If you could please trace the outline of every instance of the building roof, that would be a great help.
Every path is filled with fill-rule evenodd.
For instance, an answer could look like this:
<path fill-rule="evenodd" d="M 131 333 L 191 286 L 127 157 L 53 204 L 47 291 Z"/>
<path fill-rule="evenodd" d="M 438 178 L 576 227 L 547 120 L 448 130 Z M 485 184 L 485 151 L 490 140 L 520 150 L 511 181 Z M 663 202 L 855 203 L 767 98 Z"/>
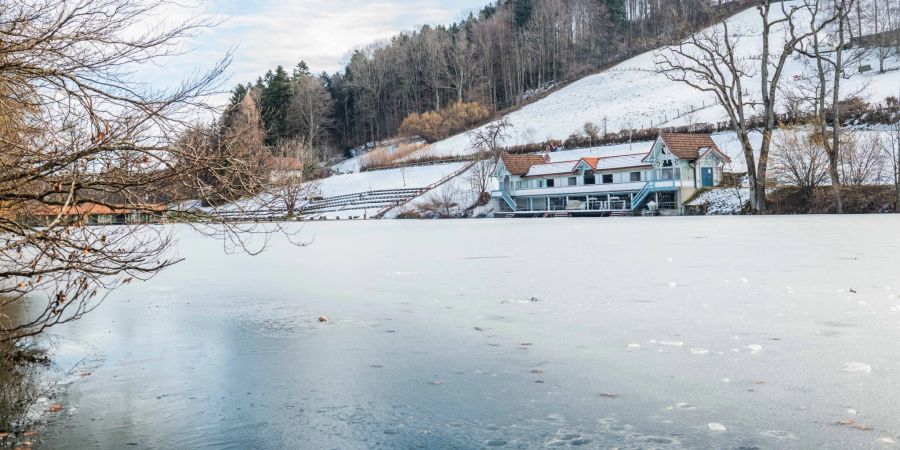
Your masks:
<path fill-rule="evenodd" d="M 597 170 L 611 170 L 629 168 L 633 168 L 650 166 L 650 164 L 642 161 L 645 154 L 642 153 L 638 154 L 632 154 L 600 158 L 596 158 L 597 162 L 592 166 Z"/>
<path fill-rule="evenodd" d="M 512 175 L 517 175 L 521 176 L 526 174 L 530 170 L 532 166 L 546 163 L 547 161 L 546 157 L 542 155 L 511 155 L 504 152 L 501 156 L 502 161 L 507 171 Z"/>
<path fill-rule="evenodd" d="M 687 160 L 696 160 L 708 149 L 715 151 L 728 162 L 731 160 L 722 152 L 718 148 L 709 134 L 670 133 L 664 132 L 659 135 L 671 153 L 680 159 Z"/>
<path fill-rule="evenodd" d="M 524 176 L 529 177 L 536 177 L 554 175 L 567 175 L 575 172 L 579 164 L 583 162 L 590 166 L 594 170 L 616 170 L 630 168 L 649 167 L 650 164 L 642 162 L 643 153 L 635 154 L 604 157 L 590 157 L 577 160 L 561 161 L 549 163 L 536 164 L 532 166 Z"/>
<path fill-rule="evenodd" d="M 580 160 L 583 161 L 589 165 L 593 168 L 596 169 L 601 158 L 597 157 L 585 157 Z"/>
<path fill-rule="evenodd" d="M 569 174 L 573 173 L 580 160 L 573 161 L 566 161 L 534 165 L 530 168 L 525 176 L 530 177 L 564 174 Z"/>

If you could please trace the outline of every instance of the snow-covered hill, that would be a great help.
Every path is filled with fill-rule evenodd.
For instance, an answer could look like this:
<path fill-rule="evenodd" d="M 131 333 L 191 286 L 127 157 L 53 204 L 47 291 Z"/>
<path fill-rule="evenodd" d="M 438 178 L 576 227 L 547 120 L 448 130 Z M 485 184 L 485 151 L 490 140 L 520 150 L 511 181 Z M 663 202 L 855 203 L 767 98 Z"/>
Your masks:
<path fill-rule="evenodd" d="M 680 82 L 670 80 L 655 70 L 657 57 L 665 48 L 637 56 L 603 72 L 580 79 L 540 100 L 506 115 L 513 126 L 505 145 L 515 145 L 545 141 L 549 138 L 563 140 L 573 133 L 582 131 L 585 122 L 591 122 L 612 133 L 625 129 L 680 126 L 695 123 L 708 123 L 725 121 L 726 115 L 711 93 L 702 93 Z M 872 102 L 879 102 L 889 96 L 897 96 L 900 89 L 900 70 L 887 71 L 884 75 L 873 72 L 858 75 L 858 67 L 851 67 L 852 76 L 844 85 L 847 92 L 863 88 L 863 96 Z M 759 14 L 755 9 L 750 9 L 731 17 L 728 21 L 731 32 L 739 37 L 737 51 L 739 57 L 750 59 L 758 57 L 761 52 L 761 28 Z M 469 136 L 463 133 L 432 145 L 427 151 L 434 155 L 453 155 L 470 153 Z M 804 76 L 804 62 L 798 57 L 792 57 L 787 64 L 783 80 L 785 84 Z M 900 60 L 895 56 L 888 66 L 900 69 Z M 772 42 L 781 42 L 784 33 L 773 33 Z M 759 85 L 749 82 L 744 84 L 752 91 Z M 878 67 L 873 58 L 869 63 L 874 67 Z"/>
<path fill-rule="evenodd" d="M 606 71 L 577 80 L 544 98 L 506 115 L 513 127 L 503 145 L 514 145 L 543 142 L 549 139 L 563 140 L 574 133 L 580 133 L 588 121 L 611 133 L 626 129 L 679 126 L 726 121 L 726 115 L 711 93 L 702 93 L 680 82 L 670 80 L 658 72 L 656 63 L 663 48 L 631 58 Z M 352 158 L 332 168 L 342 174 L 322 180 L 321 187 L 323 197 L 359 193 L 380 189 L 421 188 L 444 178 L 463 165 L 457 164 L 360 173 L 360 158 Z M 852 76 L 843 83 L 848 92 L 859 91 L 869 102 L 882 102 L 887 96 L 900 96 L 900 55 L 895 55 L 887 65 L 893 69 L 881 75 L 873 71 L 861 74 L 856 66 L 847 69 Z M 738 39 L 737 54 L 751 63 L 761 52 L 761 26 L 758 11 L 749 9 L 728 19 L 730 30 Z M 556 161 L 577 159 L 584 156 L 610 156 L 648 152 L 653 142 L 645 141 L 552 153 L 549 158 Z M 442 156 L 471 154 L 468 133 L 462 133 L 418 151 L 409 157 L 428 155 Z M 731 157 L 733 163 L 725 170 L 741 172 L 746 170 L 741 146 L 733 132 L 721 132 L 713 136 L 718 146 Z M 470 203 L 469 183 L 465 173 L 441 187 L 443 192 L 431 192 L 410 203 L 409 207 L 452 189 L 459 191 L 460 203 Z M 782 83 L 783 88 L 809 75 L 809 68 L 801 57 L 792 57 L 787 63 Z M 759 86 L 751 80 L 745 83 L 752 94 Z M 771 37 L 772 42 L 780 42 L 784 37 L 780 31 Z M 751 136 L 751 141 L 758 146 L 762 138 L 758 133 Z M 779 141 L 779 135 L 785 131 L 776 131 L 775 147 Z M 799 1 L 793 0 L 787 6 L 801 5 Z M 877 67 L 874 59 L 863 63 Z M 705 31 L 715 30 L 720 24 Z"/>

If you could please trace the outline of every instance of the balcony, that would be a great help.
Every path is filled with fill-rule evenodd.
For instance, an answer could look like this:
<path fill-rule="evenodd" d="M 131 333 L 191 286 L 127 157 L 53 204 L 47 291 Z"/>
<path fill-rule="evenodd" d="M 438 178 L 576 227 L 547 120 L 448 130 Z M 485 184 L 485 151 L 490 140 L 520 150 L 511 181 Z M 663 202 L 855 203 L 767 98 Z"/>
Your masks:
<path fill-rule="evenodd" d="M 651 179 L 647 181 L 679 181 L 681 178 L 681 168 L 664 168 L 662 169 L 656 169 L 651 172 Z"/>

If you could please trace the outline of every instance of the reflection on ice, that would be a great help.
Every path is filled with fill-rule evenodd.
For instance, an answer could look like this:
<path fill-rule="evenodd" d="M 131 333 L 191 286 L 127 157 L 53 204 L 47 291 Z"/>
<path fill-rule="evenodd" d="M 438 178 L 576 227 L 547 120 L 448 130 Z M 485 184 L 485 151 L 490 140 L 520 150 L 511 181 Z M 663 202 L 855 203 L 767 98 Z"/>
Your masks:
<path fill-rule="evenodd" d="M 900 435 L 900 405 L 891 394 L 900 391 L 900 322 L 894 290 L 900 253 L 885 249 L 900 248 L 900 217 L 850 217 L 665 218 L 661 219 L 314 223 L 302 231 L 316 236 L 315 244 L 304 249 L 278 245 L 259 257 L 221 254 L 221 247 L 183 231 L 179 252 L 188 261 L 147 283 L 119 291 L 86 320 L 57 330 L 65 341 L 89 343 L 90 376 L 77 378 L 58 401 L 67 409 L 41 434 L 46 448 L 485 448 L 828 448 L 836 441 L 844 448 L 884 448 Z M 859 291 L 848 302 L 848 285 Z M 700 228 L 707 239 L 693 239 Z"/>

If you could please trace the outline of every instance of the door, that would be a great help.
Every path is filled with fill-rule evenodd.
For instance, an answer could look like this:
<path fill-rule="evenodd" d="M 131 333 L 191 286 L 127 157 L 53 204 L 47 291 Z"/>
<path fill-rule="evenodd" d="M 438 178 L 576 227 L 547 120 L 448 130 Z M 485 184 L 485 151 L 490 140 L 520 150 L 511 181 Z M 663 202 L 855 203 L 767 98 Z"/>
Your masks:
<path fill-rule="evenodd" d="M 714 181 L 713 168 L 701 168 L 702 182 L 702 187 L 714 187 Z"/>

